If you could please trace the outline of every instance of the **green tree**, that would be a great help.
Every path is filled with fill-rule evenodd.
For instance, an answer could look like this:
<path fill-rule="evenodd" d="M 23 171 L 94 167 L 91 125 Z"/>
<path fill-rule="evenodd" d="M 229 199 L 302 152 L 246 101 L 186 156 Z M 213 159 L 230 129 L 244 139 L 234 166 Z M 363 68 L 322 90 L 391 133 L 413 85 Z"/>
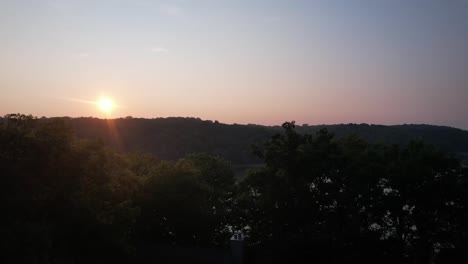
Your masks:
<path fill-rule="evenodd" d="M 226 227 L 228 221 L 229 209 L 228 205 L 232 201 L 234 180 L 232 171 L 229 164 L 222 159 L 204 154 L 194 154 L 175 162 L 161 162 L 151 176 L 145 180 L 143 187 L 138 200 L 142 210 L 138 223 L 140 237 L 147 243 L 167 243 L 187 245 L 218 245 L 226 242 L 228 234 Z"/>
<path fill-rule="evenodd" d="M 86 141 L 79 141 L 74 138 L 70 128 L 60 119 L 39 120 L 31 116 L 19 115 L 6 115 L 0 124 L 0 166 L 2 186 L 0 209 L 4 217 L 0 218 L 1 248 L 0 258 L 2 262 L 29 263 L 95 262 L 114 257 L 116 261 L 121 261 L 126 252 L 131 248 L 128 243 L 129 234 L 138 210 L 133 204 L 131 198 L 139 186 L 139 182 L 127 167 L 125 160 L 122 156 L 110 150 L 101 143 Z"/>
<path fill-rule="evenodd" d="M 314 135 L 296 133 L 294 121 L 283 124 L 284 133 L 273 136 L 257 154 L 264 159 L 265 167 L 252 171 L 242 185 L 242 191 L 238 199 L 244 210 L 245 224 L 251 227 L 250 238 L 251 244 L 288 249 L 288 255 L 298 249 L 306 249 L 301 253 L 321 251 L 330 262 L 356 261 L 407 262 L 428 263 L 438 249 L 446 247 L 459 247 L 463 245 L 461 217 L 464 206 L 462 201 L 463 191 L 459 186 L 466 180 L 457 161 L 432 147 L 421 143 L 412 143 L 403 147 L 370 144 L 354 136 L 347 137 L 336 140 L 327 130 L 321 129 Z"/>

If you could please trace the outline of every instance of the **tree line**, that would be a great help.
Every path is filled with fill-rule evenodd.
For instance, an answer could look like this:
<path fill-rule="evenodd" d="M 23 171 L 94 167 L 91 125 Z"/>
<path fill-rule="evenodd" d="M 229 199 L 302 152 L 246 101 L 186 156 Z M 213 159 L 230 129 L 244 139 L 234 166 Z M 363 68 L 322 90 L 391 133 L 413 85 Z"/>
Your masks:
<path fill-rule="evenodd" d="M 91 139 L 101 139 L 107 144 L 118 150 L 131 151 L 142 151 L 151 153 L 163 159 L 177 160 L 190 153 L 203 152 L 222 157 L 234 164 L 258 164 L 262 160 L 252 154 L 250 146 L 267 140 L 284 129 L 280 126 L 243 125 L 237 124 L 224 124 L 216 121 L 177 117 L 148 119 L 127 117 L 127 118 L 108 119 L 84 118 L 61 118 L 72 127 L 78 138 Z M 371 143 L 395 144 L 404 145 L 413 140 L 420 140 L 433 145 L 449 153 L 459 154 L 468 166 L 468 131 L 449 127 L 425 125 L 402 125 L 390 126 L 359 124 L 342 124 L 338 125 L 297 125 L 294 130 L 301 134 L 314 134 L 324 128 L 339 138 L 355 135 Z M 116 128 L 119 133 L 115 134 L 113 130 L 109 129 L 109 124 Z"/>
<path fill-rule="evenodd" d="M 71 126 L 62 119 L 41 120 L 28 115 L 12 114 L 0 120 L 0 165 L 1 177 L 0 260 L 4 263 L 130 263 L 147 244 L 198 247 L 225 247 L 234 232 L 241 232 L 246 235 L 252 263 L 261 263 L 260 252 L 266 252 L 278 262 L 301 263 L 304 259 L 320 263 L 340 263 L 352 261 L 390 263 L 428 263 L 446 260 L 467 245 L 467 194 L 468 174 L 459 161 L 434 147 L 420 142 L 413 142 L 403 145 L 373 144 L 355 136 L 337 138 L 324 128 L 314 133 L 298 133 L 294 122 L 285 122 L 280 131 L 252 149 L 264 166 L 250 170 L 242 181 L 236 180 L 230 162 L 220 157 L 202 153 L 188 154 L 176 160 L 166 160 L 149 153 L 117 151 L 102 141 L 76 138 Z"/>

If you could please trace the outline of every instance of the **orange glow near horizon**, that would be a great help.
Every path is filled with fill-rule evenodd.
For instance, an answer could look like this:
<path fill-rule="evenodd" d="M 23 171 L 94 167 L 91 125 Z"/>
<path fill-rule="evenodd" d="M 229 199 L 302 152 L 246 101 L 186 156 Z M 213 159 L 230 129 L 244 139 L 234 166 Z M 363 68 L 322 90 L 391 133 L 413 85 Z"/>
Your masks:
<path fill-rule="evenodd" d="M 60 0 L 38 1 L 0 1 L 0 117 L 13 112 L 49 117 L 58 116 L 112 118 L 128 117 L 151 118 L 180 116 L 214 120 L 224 123 L 275 125 L 294 120 L 299 124 L 369 123 L 386 125 L 397 124 L 433 124 L 468 129 L 468 112 L 465 107 L 468 100 L 468 61 L 467 57 L 468 35 L 468 1 L 433 1 L 424 5 L 417 1 L 376 1 L 372 5 L 350 1 L 291 1 L 286 4 L 262 4 L 258 1 L 204 1 L 203 7 L 196 1 L 82 1 Z"/>

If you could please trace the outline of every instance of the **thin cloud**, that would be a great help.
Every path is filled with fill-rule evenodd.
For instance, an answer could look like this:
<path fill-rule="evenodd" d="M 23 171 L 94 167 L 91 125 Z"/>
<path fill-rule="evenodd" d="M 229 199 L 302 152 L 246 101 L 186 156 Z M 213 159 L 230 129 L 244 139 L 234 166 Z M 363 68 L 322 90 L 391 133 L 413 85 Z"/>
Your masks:
<path fill-rule="evenodd" d="M 162 12 L 167 15 L 173 17 L 179 17 L 183 14 L 182 10 L 179 6 L 171 5 L 164 5 L 160 7 L 161 12 Z"/>
<path fill-rule="evenodd" d="M 168 49 L 161 47 L 153 47 L 151 50 L 152 52 L 157 53 L 167 53 L 168 51 Z"/>
<path fill-rule="evenodd" d="M 59 13 L 67 13 L 72 11 L 73 7 L 73 3 L 69 1 L 53 0 L 49 0 L 44 2 L 48 7 L 54 10 Z"/>
<path fill-rule="evenodd" d="M 79 98 L 62 97 L 56 97 L 57 99 L 64 100 L 72 102 L 76 102 L 86 104 L 92 104 L 97 105 L 97 102 L 95 101 L 79 99 Z"/>
<path fill-rule="evenodd" d="M 77 98 L 69 97 L 54 97 L 57 99 L 62 100 L 79 103 L 84 104 L 94 105 L 98 105 L 99 103 L 98 101 L 86 100 L 81 99 Z M 128 108 L 124 105 L 116 104 L 113 104 L 113 107 L 118 108 Z"/>
<path fill-rule="evenodd" d="M 85 52 L 80 52 L 82 53 L 78 53 L 77 56 L 81 58 L 85 58 L 90 56 L 90 54 Z"/>

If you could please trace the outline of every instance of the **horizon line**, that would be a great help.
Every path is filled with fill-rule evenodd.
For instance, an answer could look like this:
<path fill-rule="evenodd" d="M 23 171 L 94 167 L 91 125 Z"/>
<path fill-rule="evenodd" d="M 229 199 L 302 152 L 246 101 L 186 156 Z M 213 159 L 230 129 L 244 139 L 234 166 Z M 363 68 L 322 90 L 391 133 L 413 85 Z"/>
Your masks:
<path fill-rule="evenodd" d="M 84 118 L 104 120 L 111 120 L 134 119 L 144 119 L 146 120 L 179 118 L 182 119 L 197 119 L 203 122 L 207 122 L 208 121 L 214 123 L 218 122 L 219 124 L 226 125 L 262 126 L 265 127 L 280 127 L 286 122 L 295 122 L 294 120 L 284 121 L 280 124 L 273 125 L 253 123 L 236 123 L 238 122 L 228 123 L 220 122 L 219 120 L 205 119 L 200 117 L 188 116 L 173 116 L 145 117 L 135 117 L 130 115 L 123 117 L 113 117 L 109 118 L 92 116 L 43 116 L 39 117 L 32 114 L 23 114 L 31 116 L 38 119 L 47 119 L 60 118 L 77 119 Z M 348 123 L 319 123 L 315 124 L 305 123 L 300 124 L 296 123 L 297 128 L 298 127 L 329 126 L 350 125 L 356 125 L 379 126 L 389 127 L 400 126 L 425 126 L 442 127 L 456 129 L 468 132 L 468 129 L 453 126 L 436 124 L 424 123 L 405 123 L 383 124 L 376 123 L 356 122 L 350 122 Z M 18 114 L 23 115 L 20 113 L 9 113 L 9 114 L 0 115 L 0 119 L 2 119 L 6 116 L 12 114 Z"/>

